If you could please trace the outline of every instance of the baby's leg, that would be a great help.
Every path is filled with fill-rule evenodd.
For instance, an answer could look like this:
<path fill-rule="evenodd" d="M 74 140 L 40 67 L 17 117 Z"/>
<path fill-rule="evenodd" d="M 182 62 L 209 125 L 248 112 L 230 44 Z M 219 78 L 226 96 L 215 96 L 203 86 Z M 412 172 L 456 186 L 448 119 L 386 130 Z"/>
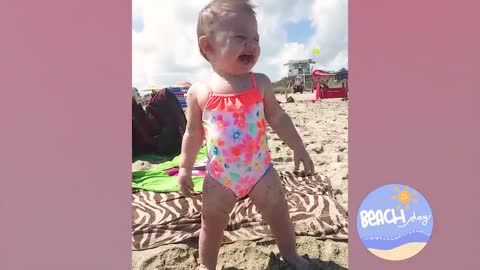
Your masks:
<path fill-rule="evenodd" d="M 230 213 L 236 201 L 236 197 L 217 182 L 207 175 L 205 178 L 203 186 L 202 203 L 202 222 L 199 240 L 199 257 L 201 265 L 200 269 L 204 269 L 215 270 L 218 255 L 224 233 L 224 230 L 228 222 Z"/>
<path fill-rule="evenodd" d="M 268 223 L 279 248 L 282 258 L 287 262 L 293 265 L 298 269 L 308 269 L 308 262 L 297 254 L 296 248 L 295 235 L 293 225 L 290 219 L 288 205 L 282 190 L 281 181 L 277 171 L 272 167 L 250 192 L 249 196 L 257 208 L 261 213 L 264 220 Z"/>

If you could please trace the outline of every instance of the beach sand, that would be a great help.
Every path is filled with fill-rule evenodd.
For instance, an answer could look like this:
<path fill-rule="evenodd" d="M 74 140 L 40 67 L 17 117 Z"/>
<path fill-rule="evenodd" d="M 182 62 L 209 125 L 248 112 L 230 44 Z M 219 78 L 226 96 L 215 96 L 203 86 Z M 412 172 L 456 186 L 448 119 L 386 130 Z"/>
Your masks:
<path fill-rule="evenodd" d="M 392 260 L 394 261 L 407 259 L 415 255 L 421 251 L 426 245 L 426 243 L 420 243 L 415 242 L 413 243 L 408 243 L 398 247 L 390 250 L 368 249 L 370 252 L 379 257 L 388 260 Z"/>
<path fill-rule="evenodd" d="M 348 103 L 339 99 L 324 100 L 315 104 L 308 101 L 315 95 L 310 93 L 297 94 L 290 95 L 294 98 L 295 103 L 282 103 L 281 105 L 290 116 L 302 138 L 316 166 L 316 171 L 329 177 L 331 181 L 335 198 L 348 211 Z M 278 249 L 273 241 L 260 242 L 256 241 L 243 241 L 225 245 L 221 247 L 217 269 L 242 270 L 291 269 L 279 257 Z M 184 243 L 168 245 L 149 250 L 132 252 L 132 269 L 137 270 L 166 269 L 185 270 L 195 269 L 197 265 L 198 253 L 196 240 Z M 317 265 L 318 269 L 335 270 L 348 269 L 348 251 L 346 242 L 327 240 L 319 240 L 313 237 L 302 236 L 297 238 L 297 245 L 299 253 Z M 279 170 L 293 170 L 293 152 L 269 129 L 269 143 L 275 168 Z M 277 95 L 277 100 L 285 102 L 285 95 Z"/>

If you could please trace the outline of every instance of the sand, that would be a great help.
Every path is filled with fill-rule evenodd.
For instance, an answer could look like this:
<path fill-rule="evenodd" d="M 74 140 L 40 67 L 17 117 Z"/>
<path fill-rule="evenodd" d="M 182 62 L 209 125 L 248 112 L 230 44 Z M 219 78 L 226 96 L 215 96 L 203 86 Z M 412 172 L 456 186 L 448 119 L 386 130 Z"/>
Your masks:
<path fill-rule="evenodd" d="M 348 204 L 348 102 L 337 99 L 324 100 L 318 103 L 303 102 L 314 98 L 312 93 L 297 94 L 290 95 L 294 98 L 295 103 L 282 103 L 281 105 L 290 116 L 302 138 L 316 166 L 316 171 L 329 177 L 332 183 L 334 194 L 339 203 L 347 210 Z M 244 241 L 223 245 L 220 251 L 217 269 L 242 270 L 291 269 L 280 259 L 278 249 L 273 241 L 260 242 L 256 241 Z M 133 251 L 132 258 L 132 270 L 171 269 L 179 270 L 194 269 L 197 265 L 198 253 L 196 240 L 185 243 L 162 246 L 154 249 L 142 251 Z M 348 256 L 347 243 L 329 240 L 319 240 L 312 237 L 297 237 L 297 244 L 299 253 L 310 261 L 316 264 L 318 269 L 348 269 Z M 293 170 L 293 152 L 279 140 L 272 130 L 268 130 L 270 147 L 275 167 L 279 170 Z M 285 101 L 284 95 L 276 95 L 279 101 Z"/>
<path fill-rule="evenodd" d="M 390 250 L 368 249 L 370 252 L 379 257 L 388 260 L 392 260 L 394 261 L 407 259 L 419 253 L 426 245 L 426 243 L 420 243 L 415 242 L 413 243 L 408 243 L 398 247 Z"/>

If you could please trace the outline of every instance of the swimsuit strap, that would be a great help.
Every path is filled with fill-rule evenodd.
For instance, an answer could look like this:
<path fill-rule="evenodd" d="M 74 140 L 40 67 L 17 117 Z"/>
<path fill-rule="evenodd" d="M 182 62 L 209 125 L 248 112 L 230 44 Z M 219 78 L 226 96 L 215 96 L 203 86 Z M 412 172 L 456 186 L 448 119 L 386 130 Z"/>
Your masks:
<path fill-rule="evenodd" d="M 249 72 L 250 77 L 252 84 L 252 88 L 257 88 L 255 76 L 253 72 Z M 257 90 L 258 92 L 258 89 Z"/>

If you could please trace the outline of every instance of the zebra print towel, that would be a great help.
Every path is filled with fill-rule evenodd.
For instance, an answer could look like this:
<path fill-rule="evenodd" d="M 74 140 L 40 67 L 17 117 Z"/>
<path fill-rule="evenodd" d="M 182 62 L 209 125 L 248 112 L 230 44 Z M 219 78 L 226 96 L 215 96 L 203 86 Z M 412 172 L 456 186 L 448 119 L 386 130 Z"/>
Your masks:
<path fill-rule="evenodd" d="M 149 191 L 133 190 L 133 225 L 132 246 L 133 250 L 139 250 L 148 249 L 167 244 L 177 243 L 187 239 L 198 237 L 201 224 L 200 212 L 201 208 L 201 193 L 188 198 L 176 192 L 166 193 L 156 193 Z M 333 199 L 330 181 L 327 177 L 319 175 L 307 177 L 294 176 L 291 172 L 280 173 L 285 193 L 290 209 L 290 214 L 295 227 L 296 235 L 305 235 L 317 237 L 322 239 L 348 240 L 347 216 L 346 211 Z M 241 240 L 254 240 L 272 237 L 270 231 L 249 198 L 245 198 L 237 202 L 230 216 L 230 221 L 225 231 L 224 238 L 225 243 Z"/>

